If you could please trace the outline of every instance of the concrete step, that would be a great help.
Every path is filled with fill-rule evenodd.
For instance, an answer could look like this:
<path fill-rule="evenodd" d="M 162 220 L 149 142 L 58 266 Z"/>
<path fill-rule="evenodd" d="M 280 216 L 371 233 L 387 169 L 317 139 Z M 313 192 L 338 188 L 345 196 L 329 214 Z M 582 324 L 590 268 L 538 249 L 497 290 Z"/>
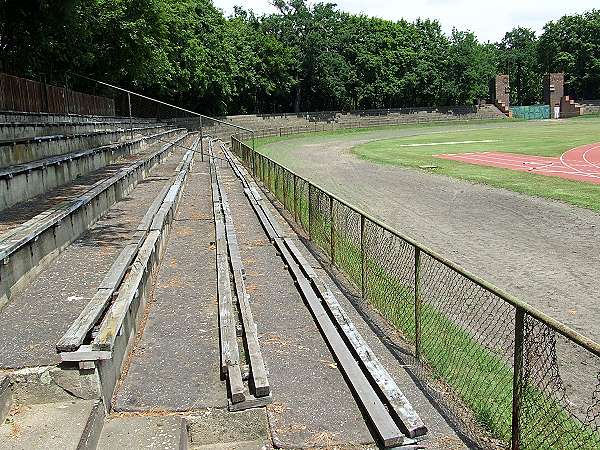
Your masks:
<path fill-rule="evenodd" d="M 90 445 L 86 447 L 80 445 L 81 438 L 91 443 L 94 439 L 90 441 L 86 440 L 87 432 L 93 419 L 98 403 L 94 400 L 73 400 L 75 401 L 14 406 L 5 421 L 0 426 L 0 448 L 7 450 L 36 450 L 59 449 L 63 450 L 86 448 L 95 448 Z"/>
<path fill-rule="evenodd" d="M 0 141 L 24 139 L 30 139 L 42 136 L 69 135 L 75 134 L 88 133 L 99 131 L 114 131 L 128 129 L 131 127 L 138 128 L 152 126 L 156 126 L 159 124 L 149 124 L 144 121 L 132 120 L 132 122 L 115 121 L 97 122 L 54 122 L 50 123 L 46 122 L 35 122 L 13 123 L 10 122 L 0 123 Z"/>
<path fill-rule="evenodd" d="M 229 412 L 223 409 L 210 409 L 204 412 L 200 412 L 195 415 L 186 417 L 190 438 L 190 448 L 194 450 L 233 450 L 256 450 L 270 447 L 269 428 L 265 407 L 237 412 Z"/>
<path fill-rule="evenodd" d="M 99 450 L 132 449 L 182 450 L 188 448 L 189 438 L 185 419 L 179 416 L 160 416 L 156 417 L 150 416 L 116 416 L 105 420 L 97 448 Z"/>
<path fill-rule="evenodd" d="M 82 122 L 118 122 L 129 123 L 129 117 L 105 116 L 72 114 L 56 113 L 30 112 L 8 111 L 0 111 L 0 122 L 19 123 L 46 123 L 69 122 L 77 123 Z M 143 123 L 156 123 L 158 119 L 144 118 L 133 118 L 133 120 Z"/>
<path fill-rule="evenodd" d="M 164 254 L 147 309 L 147 319 L 142 335 L 133 351 L 126 377 L 122 381 L 115 397 L 114 411 L 186 411 L 194 409 L 217 407 L 224 408 L 227 404 L 226 386 L 219 378 L 218 312 L 213 301 L 216 295 L 216 267 L 214 244 L 215 236 L 209 176 L 207 162 L 201 162 L 197 154 L 195 163 L 188 177 Z"/>
<path fill-rule="evenodd" d="M 0 209 L 4 209 L 18 203 L 34 197 L 54 188 L 70 182 L 77 178 L 126 156 L 140 152 L 146 146 L 159 141 L 172 139 L 175 135 L 183 133 L 183 129 L 167 129 L 154 134 L 139 137 L 84 150 L 79 150 L 39 159 L 26 163 L 0 168 Z M 15 155 L 19 152 L 7 152 Z"/>
<path fill-rule="evenodd" d="M 5 376 L 0 375 L 0 424 L 4 423 L 4 421 L 8 414 L 12 405 L 13 398 L 9 378 Z"/>
<path fill-rule="evenodd" d="M 125 156 L 105 166 L 81 176 L 70 182 L 52 189 L 25 201 L 19 203 L 0 211 L 0 242 L 7 238 L 7 233 L 46 212 L 53 209 L 59 209 L 66 206 L 91 189 L 97 184 L 115 175 L 120 171 L 148 157 L 165 145 L 161 142 L 146 146 L 137 153 Z"/>
<path fill-rule="evenodd" d="M 79 152 L 90 149 L 159 133 L 168 130 L 168 126 L 150 124 L 130 130 L 122 128 L 93 130 L 87 132 L 74 134 L 50 134 L 34 137 L 29 136 L 16 139 L 0 140 L 0 168 L 8 169 L 12 166 L 16 166 L 55 156 L 62 155 L 73 152 Z"/>
<path fill-rule="evenodd" d="M 147 177 L 104 213 L 101 218 L 77 238 L 53 260 L 46 263 L 43 269 L 28 275 L 26 284 L 14 294 L 4 308 L 0 309 L 0 362 L 1 368 L 19 368 L 58 364 L 60 360 L 55 350 L 56 343 L 95 293 L 99 284 L 121 250 L 133 236 L 144 216 L 156 197 L 171 181 L 185 151 L 179 149 L 148 173 Z M 42 236 L 37 242 L 43 242 Z"/>
<path fill-rule="evenodd" d="M 50 208 L 48 216 L 43 213 L 11 231 L 0 242 L 0 259 L 4 259 L 4 264 L 0 266 L 0 308 L 22 287 L 45 266 L 91 225 L 116 202 L 120 200 L 135 187 L 138 182 L 145 179 L 151 169 L 167 157 L 172 148 L 167 144 L 147 157 L 122 170 L 112 177 L 97 184 L 65 208 L 59 209 Z"/>

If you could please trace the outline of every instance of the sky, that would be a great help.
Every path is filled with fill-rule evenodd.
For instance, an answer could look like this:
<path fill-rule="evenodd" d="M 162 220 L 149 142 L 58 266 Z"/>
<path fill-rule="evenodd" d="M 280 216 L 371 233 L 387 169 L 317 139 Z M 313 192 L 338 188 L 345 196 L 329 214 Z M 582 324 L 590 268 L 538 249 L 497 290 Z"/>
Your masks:
<path fill-rule="evenodd" d="M 414 0 L 410 1 L 400 0 L 324 0 L 338 5 L 339 9 L 349 12 L 360 13 L 392 20 L 406 19 L 411 21 L 419 17 L 437 19 L 442 25 L 447 34 L 454 28 L 473 31 L 481 41 L 500 41 L 506 32 L 517 26 L 524 26 L 540 32 L 547 21 L 557 19 L 566 14 L 579 13 L 594 8 L 600 8 L 599 0 L 519 0 Z M 268 0 L 214 0 L 214 4 L 228 14 L 232 13 L 234 5 L 240 5 L 247 9 L 253 9 L 258 15 L 275 11 Z"/>

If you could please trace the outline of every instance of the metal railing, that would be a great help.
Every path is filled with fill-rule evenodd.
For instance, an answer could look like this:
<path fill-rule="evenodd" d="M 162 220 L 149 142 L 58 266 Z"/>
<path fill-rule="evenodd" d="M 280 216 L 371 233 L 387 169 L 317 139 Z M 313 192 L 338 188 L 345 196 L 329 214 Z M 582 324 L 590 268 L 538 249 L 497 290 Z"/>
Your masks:
<path fill-rule="evenodd" d="M 600 345 L 466 270 L 434 251 L 391 228 L 364 212 L 256 151 L 236 136 L 232 136 L 232 150 L 256 178 L 277 198 L 298 224 L 360 291 L 363 299 L 375 308 L 411 344 L 414 373 L 428 391 L 448 412 L 460 428 L 481 447 L 524 449 L 600 449 Z"/>
<path fill-rule="evenodd" d="M 87 94 L 69 89 L 6 74 L 0 72 L 0 110 L 5 111 L 52 113 L 111 116 L 115 116 L 115 101 L 111 98 Z"/>
<path fill-rule="evenodd" d="M 191 132 L 199 132 L 201 145 L 200 151 L 202 160 L 204 160 L 204 136 L 211 136 L 225 140 L 235 133 L 244 133 L 254 142 L 254 134 L 253 130 L 192 111 L 112 84 L 74 73 L 68 73 L 73 77 L 77 77 L 91 84 L 95 90 L 100 91 L 113 100 L 116 106 L 117 115 L 129 118 L 130 127 L 133 131 L 133 118 L 143 118 L 152 119 L 159 122 L 169 124 L 179 128 L 185 128 Z"/>

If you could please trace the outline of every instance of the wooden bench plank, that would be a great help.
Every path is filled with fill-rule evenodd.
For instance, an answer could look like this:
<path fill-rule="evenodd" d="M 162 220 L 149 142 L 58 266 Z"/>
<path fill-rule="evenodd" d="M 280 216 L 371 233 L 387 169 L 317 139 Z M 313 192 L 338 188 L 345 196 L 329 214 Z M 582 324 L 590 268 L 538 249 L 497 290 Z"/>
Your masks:
<path fill-rule="evenodd" d="M 136 296 L 152 256 L 156 250 L 156 245 L 160 237 L 160 231 L 152 231 L 148 235 L 144 243 L 141 247 L 131 269 L 129 274 L 123 283 L 116 300 L 107 313 L 102 323 L 98 334 L 93 343 L 93 350 L 101 350 L 112 351 L 115 340 L 131 303 Z"/>
<path fill-rule="evenodd" d="M 235 289 L 241 316 L 242 316 L 242 324 L 246 341 L 255 397 L 263 397 L 269 395 L 271 391 L 258 339 L 256 325 L 254 321 L 249 301 L 250 297 L 246 289 L 243 277 L 244 270 L 239 250 L 239 246 L 226 193 L 222 186 L 219 171 L 215 164 L 215 176 L 219 190 L 223 214 L 225 221 L 225 228 L 226 238 L 232 270 Z"/>

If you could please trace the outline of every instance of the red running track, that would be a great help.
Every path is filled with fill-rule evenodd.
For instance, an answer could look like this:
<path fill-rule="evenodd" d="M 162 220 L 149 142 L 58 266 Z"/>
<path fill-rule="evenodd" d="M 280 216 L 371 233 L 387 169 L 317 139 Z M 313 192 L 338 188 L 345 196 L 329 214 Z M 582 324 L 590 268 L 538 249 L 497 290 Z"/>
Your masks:
<path fill-rule="evenodd" d="M 559 157 L 547 157 L 499 152 L 493 152 L 451 153 L 434 155 L 434 157 L 459 161 L 471 164 L 509 169 L 579 181 L 600 184 L 600 143 L 595 143 L 582 146 L 569 150 Z"/>

